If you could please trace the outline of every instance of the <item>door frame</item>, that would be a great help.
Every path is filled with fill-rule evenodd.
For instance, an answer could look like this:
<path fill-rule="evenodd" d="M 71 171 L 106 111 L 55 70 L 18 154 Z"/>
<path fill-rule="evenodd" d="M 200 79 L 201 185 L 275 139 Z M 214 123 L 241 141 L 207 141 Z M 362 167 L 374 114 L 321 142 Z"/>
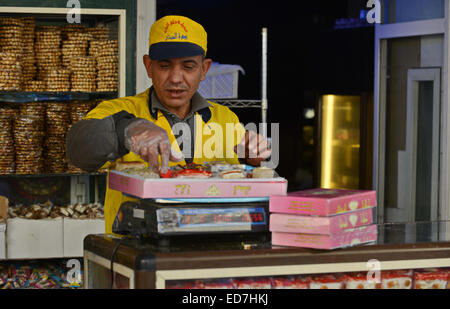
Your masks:
<path fill-rule="evenodd" d="M 385 175 L 386 109 L 386 79 L 387 39 L 417 36 L 422 36 L 444 34 L 444 57 L 442 70 L 441 89 L 441 112 L 440 143 L 441 147 L 440 158 L 439 193 L 439 203 L 438 220 L 450 220 L 450 190 L 446 190 L 450 182 L 450 166 L 449 162 L 450 156 L 450 142 L 446 142 L 450 135 L 450 127 L 447 122 L 450 117 L 449 99 L 450 93 L 448 90 L 450 86 L 450 81 L 447 74 L 450 70 L 450 63 L 449 59 L 450 43 L 449 37 L 450 29 L 449 18 L 450 0 L 445 0 L 445 18 L 390 24 L 375 24 L 374 83 L 374 110 L 373 145 L 374 152 L 373 157 L 373 189 L 377 191 L 378 218 L 377 219 L 380 224 L 385 222 L 384 192 L 385 188 L 384 179 Z"/>
<path fill-rule="evenodd" d="M 408 70 L 407 91 L 406 128 L 406 141 L 405 150 L 398 153 L 399 170 L 398 175 L 402 174 L 404 179 L 411 180 L 405 183 L 399 183 L 398 188 L 399 188 L 397 208 L 387 208 L 386 216 L 392 221 L 399 222 L 404 221 L 404 217 L 410 222 L 415 222 L 415 206 L 417 154 L 418 111 L 418 82 L 425 81 L 433 81 L 433 126 L 432 130 L 433 134 L 432 160 L 432 189 L 436 191 L 431 195 L 430 220 L 434 221 L 438 219 L 438 210 L 437 203 L 439 199 L 439 190 L 438 186 L 439 178 L 439 164 L 440 142 L 439 138 L 440 134 L 440 95 L 441 87 L 440 83 L 441 75 L 441 68 L 415 68 Z"/>

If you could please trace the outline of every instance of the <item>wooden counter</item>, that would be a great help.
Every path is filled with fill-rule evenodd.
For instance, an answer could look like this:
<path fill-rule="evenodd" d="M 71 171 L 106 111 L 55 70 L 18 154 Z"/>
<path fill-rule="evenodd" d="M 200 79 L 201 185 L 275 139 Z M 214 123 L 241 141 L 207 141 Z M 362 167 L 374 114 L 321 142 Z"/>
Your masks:
<path fill-rule="evenodd" d="M 277 247 L 271 246 L 270 242 L 246 241 L 233 241 L 227 242 L 215 241 L 213 236 L 202 240 L 194 239 L 172 244 L 168 247 L 162 247 L 148 241 L 142 241 L 135 239 L 120 239 L 110 235 L 89 235 L 84 239 L 85 288 L 109 288 L 110 280 L 110 264 L 114 249 L 117 249 L 114 256 L 114 272 L 127 281 L 130 288 L 165 288 L 167 280 L 272 276 L 281 275 L 310 274 L 369 271 L 372 266 L 368 261 L 377 260 L 382 270 L 403 269 L 416 269 L 434 267 L 450 267 L 450 242 L 448 236 L 447 222 L 442 230 L 442 224 L 438 224 L 438 229 L 427 229 L 427 236 L 424 230 L 414 226 L 414 241 L 411 241 L 411 229 L 401 229 L 405 234 L 401 237 L 390 227 L 391 236 L 387 237 L 384 225 L 380 231 L 378 244 L 374 244 L 330 251 L 299 248 Z"/>

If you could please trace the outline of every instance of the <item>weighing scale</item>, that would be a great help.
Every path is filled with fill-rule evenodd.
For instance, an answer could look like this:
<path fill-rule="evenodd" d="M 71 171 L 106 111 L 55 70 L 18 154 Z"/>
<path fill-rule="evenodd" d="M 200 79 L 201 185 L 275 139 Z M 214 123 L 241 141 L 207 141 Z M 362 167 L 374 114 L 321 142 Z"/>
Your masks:
<path fill-rule="evenodd" d="M 269 236 L 269 204 L 267 198 L 258 199 L 258 198 L 223 199 L 212 199 L 179 200 L 171 199 L 142 199 L 137 202 L 126 202 L 121 205 L 112 227 L 112 231 L 117 234 L 142 237 L 157 240 L 160 245 L 167 245 L 171 241 L 176 240 L 203 241 L 209 238 L 216 241 L 223 239 L 230 240 L 234 237 L 236 239 L 250 238 L 256 241 L 267 241 Z"/>

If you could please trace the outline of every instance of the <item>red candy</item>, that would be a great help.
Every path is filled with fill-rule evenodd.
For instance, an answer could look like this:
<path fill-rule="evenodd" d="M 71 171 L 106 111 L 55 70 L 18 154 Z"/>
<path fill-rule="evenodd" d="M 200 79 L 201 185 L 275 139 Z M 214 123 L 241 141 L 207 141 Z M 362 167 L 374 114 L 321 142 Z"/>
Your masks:
<path fill-rule="evenodd" d="M 165 173 L 162 173 L 160 170 L 159 174 L 161 178 L 172 178 L 173 174 L 172 170 L 171 169 L 167 169 L 169 170 Z"/>

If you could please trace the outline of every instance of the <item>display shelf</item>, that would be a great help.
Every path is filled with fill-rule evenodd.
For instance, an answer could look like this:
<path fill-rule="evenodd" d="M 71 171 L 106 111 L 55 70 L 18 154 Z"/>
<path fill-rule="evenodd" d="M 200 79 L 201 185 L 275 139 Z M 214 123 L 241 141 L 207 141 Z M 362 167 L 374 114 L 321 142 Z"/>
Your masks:
<path fill-rule="evenodd" d="M 30 92 L 8 91 L 2 91 L 0 94 L 0 102 L 11 103 L 20 103 L 43 102 L 52 102 L 75 101 L 90 101 L 98 99 L 103 99 L 107 100 L 117 98 L 118 94 L 117 92 Z"/>
<path fill-rule="evenodd" d="M 43 25 L 66 25 L 67 23 L 66 18 L 67 14 L 61 13 L 45 13 L 33 12 L 32 16 L 39 20 L 39 23 Z M 115 16 L 98 14 L 83 14 L 83 21 L 82 21 L 84 25 L 93 26 L 100 24 L 106 24 L 118 21 Z M 19 17 L 30 16 L 30 14 L 25 12 L 21 13 L 9 12 L 0 12 L 0 17 Z"/>
<path fill-rule="evenodd" d="M 108 173 L 95 172 L 91 173 L 85 172 L 87 173 L 65 173 L 49 174 L 45 173 L 39 174 L 0 174 L 0 178 L 32 178 L 51 177 L 61 177 L 82 176 L 106 176 L 107 174 Z"/>
<path fill-rule="evenodd" d="M 190 240 L 185 239 L 166 247 L 157 246 L 152 240 L 123 239 L 108 235 L 90 235 L 84 240 L 85 288 L 102 288 L 96 284 L 107 281 L 101 274 L 109 274 L 112 252 L 116 252 L 113 266 L 115 272 L 128 278 L 131 288 L 165 288 L 167 280 L 177 280 L 272 276 L 370 271 L 367 261 L 378 260 L 381 270 L 414 269 L 437 267 L 450 267 L 450 221 L 433 222 L 405 223 L 378 225 L 378 241 L 373 244 L 335 250 L 320 250 L 290 247 L 272 246 L 270 242 L 255 242 L 254 240 L 222 241 L 194 237 Z"/>
<path fill-rule="evenodd" d="M 233 99 L 207 99 L 214 102 L 230 108 L 261 108 L 262 104 L 262 100 L 253 100 Z"/>

